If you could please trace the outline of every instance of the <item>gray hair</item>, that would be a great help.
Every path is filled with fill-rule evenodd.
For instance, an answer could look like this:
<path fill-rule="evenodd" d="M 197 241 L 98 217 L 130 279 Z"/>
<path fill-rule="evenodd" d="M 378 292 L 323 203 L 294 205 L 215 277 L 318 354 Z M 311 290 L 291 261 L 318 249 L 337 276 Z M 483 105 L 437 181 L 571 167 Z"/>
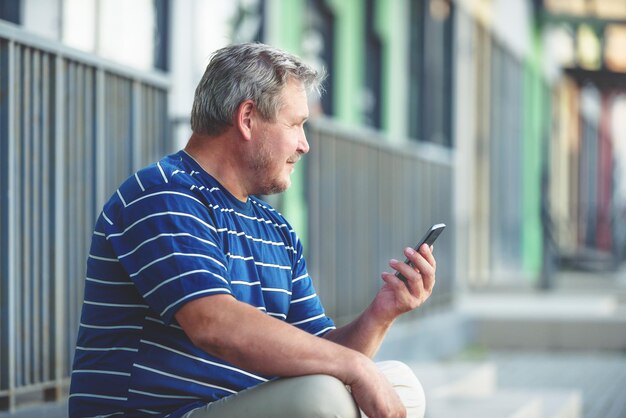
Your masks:
<path fill-rule="evenodd" d="M 259 43 L 245 43 L 227 46 L 214 53 L 196 90 L 191 115 L 191 128 L 194 133 L 210 135 L 220 134 L 231 124 L 238 107 L 244 100 L 252 100 L 264 119 L 273 121 L 281 105 L 281 90 L 290 78 L 301 81 L 307 90 L 319 93 L 324 74 L 303 63 L 299 58 L 284 51 Z"/>

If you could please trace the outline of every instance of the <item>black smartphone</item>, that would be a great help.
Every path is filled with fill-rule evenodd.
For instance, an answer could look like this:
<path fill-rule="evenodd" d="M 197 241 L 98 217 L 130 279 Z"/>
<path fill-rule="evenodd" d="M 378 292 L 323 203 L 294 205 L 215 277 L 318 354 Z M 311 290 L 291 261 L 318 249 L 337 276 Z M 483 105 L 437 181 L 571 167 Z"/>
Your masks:
<path fill-rule="evenodd" d="M 414 249 L 418 252 L 420 247 L 424 244 L 431 246 L 435 241 L 447 225 L 440 223 L 432 226 L 424 235 L 418 242 Z M 400 272 L 396 272 L 396 277 L 403 281 L 406 285 L 407 280 Z M 411 263 L 407 258 L 404 263 L 411 265 Z"/>

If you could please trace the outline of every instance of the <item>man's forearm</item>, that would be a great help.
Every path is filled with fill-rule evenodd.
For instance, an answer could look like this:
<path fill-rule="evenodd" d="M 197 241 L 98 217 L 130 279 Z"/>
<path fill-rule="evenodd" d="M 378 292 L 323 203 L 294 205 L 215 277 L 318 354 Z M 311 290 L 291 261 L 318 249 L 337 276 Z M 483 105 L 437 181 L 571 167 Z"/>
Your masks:
<path fill-rule="evenodd" d="M 325 335 L 325 338 L 336 343 L 360 352 L 370 358 L 374 356 L 378 350 L 393 321 L 385 320 L 380 319 L 374 312 L 371 306 L 362 313 L 362 314 L 349 324 L 331 331 Z"/>

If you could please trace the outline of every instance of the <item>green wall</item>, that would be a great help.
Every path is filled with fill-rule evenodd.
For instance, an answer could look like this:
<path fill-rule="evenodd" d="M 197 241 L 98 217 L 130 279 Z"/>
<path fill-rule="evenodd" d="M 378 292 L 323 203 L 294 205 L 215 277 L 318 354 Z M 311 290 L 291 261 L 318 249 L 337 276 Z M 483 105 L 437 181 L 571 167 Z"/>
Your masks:
<path fill-rule="evenodd" d="M 543 157 L 542 150 L 542 138 L 544 122 L 549 113 L 544 98 L 540 57 L 542 52 L 539 29 L 535 28 L 533 35 L 533 51 L 525 65 L 524 80 L 524 105 L 522 118 L 523 122 L 523 190 L 522 267 L 529 277 L 537 279 L 541 268 L 543 247 L 541 217 L 541 173 Z"/>
<path fill-rule="evenodd" d="M 336 36 L 335 51 L 335 86 L 334 99 L 335 117 L 346 124 L 359 125 L 362 121 L 360 99 L 364 77 L 364 57 L 363 42 L 365 11 L 364 2 L 360 0 L 327 0 L 328 4 L 335 13 L 336 21 L 335 31 Z"/>
<path fill-rule="evenodd" d="M 382 129 L 388 136 L 392 142 L 403 141 L 408 135 L 408 114 L 407 109 L 408 97 L 409 73 L 408 54 L 410 5 L 408 1 L 402 0 L 389 1 L 385 0 L 376 0 L 376 29 L 383 42 L 383 58 L 382 90 L 383 94 L 381 106 L 382 110 Z"/>

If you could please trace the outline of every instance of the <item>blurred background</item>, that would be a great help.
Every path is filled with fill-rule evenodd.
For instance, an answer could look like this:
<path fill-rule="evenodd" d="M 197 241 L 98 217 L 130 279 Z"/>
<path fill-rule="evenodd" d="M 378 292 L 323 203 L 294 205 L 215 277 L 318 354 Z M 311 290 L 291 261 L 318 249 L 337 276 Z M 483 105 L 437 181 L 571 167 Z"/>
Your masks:
<path fill-rule="evenodd" d="M 93 225 L 102 205 L 124 178 L 143 166 L 182 147 L 190 134 L 189 117 L 194 90 L 213 51 L 232 42 L 259 41 L 285 49 L 328 72 L 323 96 L 310 98 L 312 116 L 307 128 L 311 151 L 294 173 L 292 189 L 266 199 L 286 215 L 305 242 L 309 268 L 328 312 L 341 325 L 361 311 L 377 291 L 388 260 L 416 241 L 430 225 L 444 221 L 448 226 L 435 245 L 438 267 L 436 292 L 422 308 L 398 321 L 377 357 L 408 361 L 422 381 L 429 399 L 428 417 L 609 417 L 626 417 L 626 272 L 623 265 L 626 248 L 626 0 L 0 0 L 0 417 L 63 416 L 82 300 L 85 266 Z"/>

